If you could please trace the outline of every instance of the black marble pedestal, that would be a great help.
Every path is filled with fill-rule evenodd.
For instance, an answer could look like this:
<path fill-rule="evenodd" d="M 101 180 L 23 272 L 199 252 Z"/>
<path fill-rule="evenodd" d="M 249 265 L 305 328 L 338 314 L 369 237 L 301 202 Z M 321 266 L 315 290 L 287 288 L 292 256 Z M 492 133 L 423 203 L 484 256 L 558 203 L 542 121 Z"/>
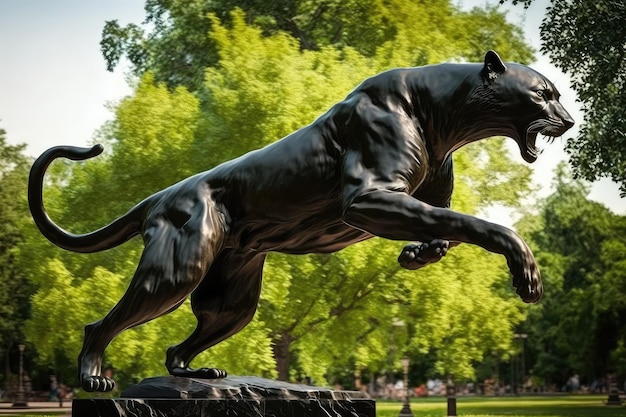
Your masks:
<path fill-rule="evenodd" d="M 165 376 L 145 379 L 141 383 L 131 386 L 122 392 L 121 398 L 109 399 L 98 398 L 73 400 L 72 417 L 218 417 L 226 416 L 268 417 L 375 417 L 375 401 L 365 397 L 363 393 L 351 391 L 339 391 L 304 385 L 294 384 L 253 377 L 231 377 L 219 380 L 208 380 Z"/>

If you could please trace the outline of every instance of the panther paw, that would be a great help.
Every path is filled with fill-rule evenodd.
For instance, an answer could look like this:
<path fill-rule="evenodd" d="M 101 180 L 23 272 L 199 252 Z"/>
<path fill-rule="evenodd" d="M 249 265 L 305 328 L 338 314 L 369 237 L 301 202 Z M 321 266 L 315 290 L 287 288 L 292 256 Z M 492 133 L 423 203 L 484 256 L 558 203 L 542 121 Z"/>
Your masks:
<path fill-rule="evenodd" d="M 513 285 L 517 293 L 524 302 L 529 303 L 536 303 L 543 297 L 543 288 L 540 270 L 533 256 L 531 251 L 525 243 L 521 240 L 520 246 L 508 260 L 508 264 L 513 277 Z"/>
<path fill-rule="evenodd" d="M 398 261 L 403 268 L 413 270 L 423 267 L 431 263 L 439 261 L 442 257 L 446 255 L 449 248 L 449 241 L 440 239 L 436 239 L 428 243 L 411 243 L 405 246 L 398 258 Z"/>
<path fill-rule="evenodd" d="M 525 271 L 522 279 L 513 279 L 513 285 L 516 289 L 516 292 L 525 303 L 537 303 L 543 297 L 543 287 L 540 273 L 538 268 Z"/>
<path fill-rule="evenodd" d="M 199 368 L 195 369 L 187 367 L 185 368 L 173 368 L 169 371 L 172 376 L 205 379 L 222 379 L 227 377 L 227 371 L 217 368 Z"/>
<path fill-rule="evenodd" d="M 112 391 L 115 387 L 115 381 L 109 378 L 103 376 L 93 375 L 81 375 L 81 388 L 87 392 L 108 392 Z"/>

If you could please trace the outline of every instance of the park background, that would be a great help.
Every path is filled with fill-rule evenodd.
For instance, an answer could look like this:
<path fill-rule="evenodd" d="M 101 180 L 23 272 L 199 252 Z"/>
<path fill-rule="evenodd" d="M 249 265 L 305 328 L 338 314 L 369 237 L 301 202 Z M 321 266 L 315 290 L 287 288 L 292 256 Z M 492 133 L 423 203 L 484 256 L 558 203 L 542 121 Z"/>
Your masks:
<path fill-rule="evenodd" d="M 101 254 L 90 256 L 63 253 L 42 239 L 29 221 L 24 198 L 24 175 L 30 159 L 51 145 L 102 142 L 108 147 L 106 157 L 84 165 L 55 164 L 46 196 L 53 219 L 75 232 L 92 230 L 112 220 L 142 198 L 186 176 L 274 140 L 310 122 L 364 78 L 387 68 L 455 60 L 480 61 L 486 49 L 496 49 L 506 60 L 532 64 L 556 83 L 577 122 L 583 118 L 568 76 L 558 72 L 538 50 L 540 36 L 538 28 L 548 2 L 535 1 L 529 8 L 494 2 L 330 2 L 316 18 L 321 2 L 275 2 L 300 6 L 298 22 L 312 48 L 301 51 L 298 40 L 282 32 L 281 10 L 257 9 L 242 1 L 243 11 L 231 11 L 232 2 L 216 2 L 215 17 L 206 18 L 199 2 L 151 2 L 153 42 L 139 42 L 139 25 L 145 18 L 144 2 L 92 2 L 88 8 L 77 2 L 1 2 L 0 29 L 2 65 L 0 113 L 3 157 L 2 195 L 3 201 L 0 349 L 4 358 L 0 386 L 10 390 L 15 378 L 19 343 L 26 341 L 25 363 L 34 390 L 46 390 L 51 372 L 68 385 L 75 385 L 75 359 L 81 343 L 83 325 L 104 315 L 124 290 L 142 245 L 138 242 Z M 592 185 L 574 178 L 564 163 L 563 141 L 548 145 L 536 166 L 527 167 L 509 141 L 496 139 L 462 149 L 455 159 L 458 179 L 452 208 L 514 226 L 532 244 L 546 283 L 546 297 L 538 306 L 525 306 L 513 294 L 504 260 L 474 247 L 457 248 L 441 263 L 416 272 L 401 271 L 394 260 L 403 244 L 376 240 L 332 256 L 272 257 L 268 264 L 262 302 L 256 320 L 240 335 L 216 347 L 197 360 L 240 373 L 350 387 L 384 379 L 384 386 L 400 378 L 400 357 L 411 358 L 410 382 L 414 386 L 451 375 L 459 385 L 483 389 L 561 391 L 576 374 L 580 390 L 607 389 L 607 375 L 615 375 L 621 385 L 626 377 L 624 307 L 626 285 L 624 201 L 619 197 L 618 184 L 606 180 Z M 124 334 L 108 349 L 107 362 L 122 385 L 162 372 L 164 348 L 179 341 L 192 331 L 195 322 L 187 306 L 168 317 Z M 119 26 L 109 26 L 109 64 L 119 52 L 122 60 L 108 73 L 99 45 L 105 20 L 119 19 Z"/>

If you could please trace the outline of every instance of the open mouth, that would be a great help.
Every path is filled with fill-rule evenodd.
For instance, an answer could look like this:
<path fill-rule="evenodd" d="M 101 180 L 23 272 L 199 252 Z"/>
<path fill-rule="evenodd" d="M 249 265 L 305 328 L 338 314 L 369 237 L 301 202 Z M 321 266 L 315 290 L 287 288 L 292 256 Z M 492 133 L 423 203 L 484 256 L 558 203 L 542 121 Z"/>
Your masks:
<path fill-rule="evenodd" d="M 549 118 L 545 119 L 539 119 L 530 123 L 526 131 L 526 148 L 522 155 L 525 160 L 530 163 L 534 162 L 542 152 L 541 148 L 537 147 L 536 140 L 539 133 L 545 136 L 546 141 L 550 144 L 550 143 L 554 142 L 555 138 L 562 135 L 566 129 L 563 123 L 559 120 Z"/>

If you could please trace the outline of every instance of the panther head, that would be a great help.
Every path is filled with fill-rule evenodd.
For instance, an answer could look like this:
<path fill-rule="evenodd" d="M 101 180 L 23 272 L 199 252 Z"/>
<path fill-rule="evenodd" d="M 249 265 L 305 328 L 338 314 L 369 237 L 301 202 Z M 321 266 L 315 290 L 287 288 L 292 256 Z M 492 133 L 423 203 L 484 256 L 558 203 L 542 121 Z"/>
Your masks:
<path fill-rule="evenodd" d="M 526 66 L 513 63 L 504 64 L 496 52 L 490 51 L 486 54 L 482 73 L 483 81 L 493 92 L 499 104 L 498 109 L 494 117 L 513 126 L 507 134 L 517 142 L 524 160 L 531 163 L 536 160 L 540 150 L 536 145 L 536 139 L 539 133 L 547 137 L 549 142 L 562 135 L 574 125 L 574 121 L 558 100 L 560 95 L 553 83 L 536 71 Z"/>

